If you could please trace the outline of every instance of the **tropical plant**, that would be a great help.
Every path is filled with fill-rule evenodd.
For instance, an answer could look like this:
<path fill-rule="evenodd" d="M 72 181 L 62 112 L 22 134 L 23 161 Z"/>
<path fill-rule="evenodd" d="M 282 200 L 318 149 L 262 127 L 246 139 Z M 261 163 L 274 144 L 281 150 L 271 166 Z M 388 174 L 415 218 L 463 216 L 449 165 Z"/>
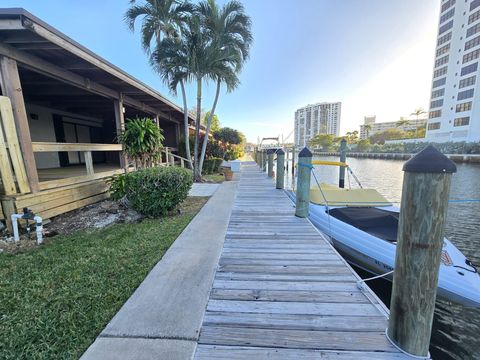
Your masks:
<path fill-rule="evenodd" d="M 201 177 L 202 168 L 212 119 L 214 115 L 220 92 L 221 84 L 225 84 L 228 92 L 232 91 L 239 85 L 238 75 L 249 56 L 249 50 L 253 39 L 251 31 L 251 19 L 245 14 L 243 5 L 238 1 L 232 0 L 221 7 L 217 5 L 215 0 L 201 1 L 197 9 L 204 25 L 204 29 L 209 38 L 209 46 L 211 47 L 214 57 L 205 70 L 208 78 L 216 82 L 216 90 L 215 97 L 206 126 L 206 135 L 203 142 L 199 162 L 198 173 Z M 197 110 L 201 109 L 201 104 L 197 102 Z"/>
<path fill-rule="evenodd" d="M 163 36 L 170 38 L 179 38 L 183 25 L 189 15 L 193 10 L 193 6 L 191 3 L 177 0 L 143 0 L 141 5 L 137 4 L 138 0 L 130 0 L 130 7 L 125 14 L 124 18 L 130 30 L 134 31 L 135 27 L 135 23 L 138 18 L 141 18 L 141 43 L 145 52 L 150 53 L 152 42 L 155 41 L 155 46 L 162 40 Z"/>
<path fill-rule="evenodd" d="M 185 52 L 180 51 L 176 55 L 177 45 L 180 49 L 182 45 L 180 36 L 187 20 L 195 10 L 194 6 L 190 3 L 186 1 L 172 0 L 147 0 L 141 5 L 137 5 L 135 0 L 130 0 L 131 7 L 127 11 L 125 15 L 125 19 L 131 31 L 134 31 L 135 23 L 138 18 L 142 18 L 141 37 L 142 47 L 147 54 L 151 53 L 152 41 L 155 50 L 160 49 L 159 44 L 164 39 L 168 39 L 174 46 L 173 54 L 177 56 L 170 57 L 166 65 L 162 67 L 152 60 L 154 68 L 168 85 L 172 93 L 176 96 L 177 85 L 180 84 L 183 102 L 184 124 L 184 135 L 187 139 L 189 135 L 189 118 L 185 86 L 185 67 L 188 62 Z M 186 152 L 190 165 L 192 162 L 190 155 L 189 142 L 185 142 Z"/>
<path fill-rule="evenodd" d="M 222 142 L 223 143 L 234 144 L 236 145 L 241 144 L 244 138 L 243 134 L 237 130 L 227 127 L 223 127 L 214 133 L 213 135 L 215 139 Z"/>
<path fill-rule="evenodd" d="M 407 119 L 403 117 L 399 117 L 401 118 L 396 122 L 396 126 L 397 128 L 406 126 L 410 124 L 410 121 Z"/>
<path fill-rule="evenodd" d="M 372 125 L 370 124 L 366 124 L 363 126 L 366 133 L 366 137 L 368 140 L 370 132 L 372 129 Z"/>
<path fill-rule="evenodd" d="M 221 129 L 221 125 L 218 116 L 215 114 L 212 119 L 210 127 L 210 130 L 213 134 Z M 206 112 L 204 116 L 202 116 L 202 124 L 203 126 L 207 126 L 208 120 L 210 116 L 210 112 Z"/>
<path fill-rule="evenodd" d="M 329 134 L 318 134 L 311 139 L 310 138 L 309 145 L 313 147 L 318 146 L 322 148 L 322 149 L 326 149 L 330 148 L 333 144 L 333 142 L 334 136 Z"/>
<path fill-rule="evenodd" d="M 164 139 L 162 131 L 152 119 L 146 118 L 136 118 L 134 119 L 127 119 L 125 126 L 125 130 L 118 136 L 118 140 L 123 146 L 125 154 L 132 160 L 135 162 L 137 168 L 143 168 L 151 166 L 152 162 L 158 159 L 160 155 L 160 152 L 163 147 L 162 143 Z"/>

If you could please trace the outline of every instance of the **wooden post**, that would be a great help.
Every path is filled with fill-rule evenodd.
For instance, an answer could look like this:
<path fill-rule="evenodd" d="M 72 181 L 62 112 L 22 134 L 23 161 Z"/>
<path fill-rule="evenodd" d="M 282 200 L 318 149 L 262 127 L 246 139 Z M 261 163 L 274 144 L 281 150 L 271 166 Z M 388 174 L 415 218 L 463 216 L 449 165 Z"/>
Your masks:
<path fill-rule="evenodd" d="M 427 356 L 429 347 L 437 289 L 439 269 L 444 236 L 444 231 L 452 173 L 456 172 L 455 164 L 430 144 L 406 163 L 403 168 L 404 176 L 398 232 L 398 238 L 391 299 L 389 324 L 387 333 L 390 340 L 406 352 L 418 356 Z"/>
<path fill-rule="evenodd" d="M 273 167 L 274 151 L 275 150 L 271 149 L 267 151 L 268 157 L 268 171 L 267 173 L 269 177 L 273 177 Z"/>
<path fill-rule="evenodd" d="M 264 148 L 264 150 L 262 150 L 262 167 L 261 165 L 262 171 L 266 171 L 267 156 L 267 152 Z"/>
<path fill-rule="evenodd" d="M 346 138 L 341 140 L 340 151 L 340 162 L 346 162 L 347 144 Z M 345 184 L 345 167 L 340 165 L 339 170 L 339 188 L 344 188 Z"/>
<path fill-rule="evenodd" d="M 292 174 L 292 179 L 294 178 L 295 168 L 295 146 L 293 146 L 292 149 L 292 166 L 291 170 Z"/>
<path fill-rule="evenodd" d="M 7 225 L 7 230 L 11 233 L 13 233 L 12 221 L 11 220 L 11 215 L 16 213 L 15 202 L 13 199 L 3 199 L 5 200 L 1 200 L 2 210 L 5 217 L 6 227 Z"/>
<path fill-rule="evenodd" d="M 310 189 L 312 158 L 312 154 L 306 146 L 298 155 L 298 175 L 297 179 L 296 202 L 296 209 L 295 216 L 304 218 L 308 216 L 309 212 L 310 198 Z"/>
<path fill-rule="evenodd" d="M 116 135 L 119 136 L 125 129 L 124 113 L 123 111 L 124 107 L 122 95 L 121 97 L 121 93 L 118 100 L 114 100 L 114 108 L 116 127 Z M 120 154 L 120 167 L 124 168 L 126 172 L 128 169 L 128 160 L 126 154 L 122 151 Z"/>
<path fill-rule="evenodd" d="M 287 173 L 288 175 L 289 165 L 289 151 L 287 146 L 286 150 L 285 159 L 285 170 Z M 277 158 L 278 160 L 278 155 Z"/>
<path fill-rule="evenodd" d="M 92 176 L 94 175 L 94 171 L 92 155 L 91 151 L 85 151 L 84 154 L 85 163 L 86 165 L 87 175 Z"/>
<path fill-rule="evenodd" d="M 18 136 L 30 190 L 34 193 L 39 192 L 39 182 L 37 169 L 32 146 L 32 142 L 30 132 L 28 121 L 18 69 L 16 60 L 2 56 L 0 57 L 1 79 L 2 95 L 9 97 L 11 102 L 16 129 Z"/>
<path fill-rule="evenodd" d="M 165 147 L 166 163 L 167 166 L 170 166 L 170 162 L 168 161 L 170 161 L 169 152 L 169 148 L 167 147 Z"/>
<path fill-rule="evenodd" d="M 285 152 L 281 149 L 277 151 L 277 157 L 276 170 L 277 168 L 276 175 L 276 188 L 279 189 L 284 189 L 284 184 L 285 164 Z"/>

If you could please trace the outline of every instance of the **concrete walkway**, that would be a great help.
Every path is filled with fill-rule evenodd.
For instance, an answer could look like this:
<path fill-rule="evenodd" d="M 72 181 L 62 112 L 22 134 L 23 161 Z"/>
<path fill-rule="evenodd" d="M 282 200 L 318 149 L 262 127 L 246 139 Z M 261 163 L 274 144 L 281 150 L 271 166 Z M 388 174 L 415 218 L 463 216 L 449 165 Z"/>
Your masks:
<path fill-rule="evenodd" d="M 80 359 L 84 360 L 110 360 L 191 359 L 194 353 L 216 268 L 223 244 L 237 187 L 237 181 L 222 183 L 212 197 L 187 227 L 130 298 L 123 306 Z"/>
<path fill-rule="evenodd" d="M 201 183 L 194 183 L 191 188 L 189 192 L 188 196 L 197 197 L 211 196 L 216 192 L 220 185 L 221 184 Z"/>

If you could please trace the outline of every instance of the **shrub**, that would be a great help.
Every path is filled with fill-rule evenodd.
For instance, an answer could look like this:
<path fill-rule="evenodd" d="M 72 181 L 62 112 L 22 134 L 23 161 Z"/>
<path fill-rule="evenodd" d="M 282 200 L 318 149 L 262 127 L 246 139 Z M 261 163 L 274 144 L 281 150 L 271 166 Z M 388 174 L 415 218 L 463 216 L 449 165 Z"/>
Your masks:
<path fill-rule="evenodd" d="M 152 217 L 156 217 L 164 215 L 173 210 L 186 198 L 193 182 L 192 172 L 186 169 L 177 167 L 159 167 L 144 169 L 123 175 L 124 178 L 123 185 L 119 179 L 112 182 L 113 185 L 111 189 L 113 197 L 118 199 L 125 196 L 130 206 L 135 210 L 144 215 Z"/>
<path fill-rule="evenodd" d="M 220 166 L 223 160 L 222 158 L 210 158 L 204 160 L 203 169 L 203 174 L 211 174 L 218 173 L 219 169 Z"/>

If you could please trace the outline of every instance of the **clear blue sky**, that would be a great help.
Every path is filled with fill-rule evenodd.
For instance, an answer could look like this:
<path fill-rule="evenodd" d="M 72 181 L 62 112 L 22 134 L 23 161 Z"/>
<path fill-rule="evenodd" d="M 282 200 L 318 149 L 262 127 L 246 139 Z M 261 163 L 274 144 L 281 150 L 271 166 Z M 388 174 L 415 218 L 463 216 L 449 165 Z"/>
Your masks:
<path fill-rule="evenodd" d="M 247 13 L 252 17 L 254 41 L 251 57 L 241 76 L 242 84 L 234 93 L 221 95 L 217 113 L 223 126 L 234 127 L 244 132 L 250 141 L 256 141 L 257 136 L 287 135 L 293 128 L 294 113 L 296 109 L 310 103 L 326 101 L 343 101 L 341 132 L 357 130 L 365 115 L 377 114 L 377 121 L 395 121 L 401 116 L 408 116 L 417 106 L 428 110 L 428 105 L 440 0 L 243 0 Z M 180 105 L 182 99 L 173 97 L 150 69 L 146 57 L 142 52 L 138 35 L 129 32 L 123 21 L 123 15 L 128 5 L 128 0 L 88 0 L 76 1 L 54 0 L 1 0 L 1 7 L 22 7 L 134 76 L 155 88 Z M 212 85 L 205 90 L 204 108 L 211 106 L 214 89 Z M 189 108 L 195 103 L 191 92 Z"/>

